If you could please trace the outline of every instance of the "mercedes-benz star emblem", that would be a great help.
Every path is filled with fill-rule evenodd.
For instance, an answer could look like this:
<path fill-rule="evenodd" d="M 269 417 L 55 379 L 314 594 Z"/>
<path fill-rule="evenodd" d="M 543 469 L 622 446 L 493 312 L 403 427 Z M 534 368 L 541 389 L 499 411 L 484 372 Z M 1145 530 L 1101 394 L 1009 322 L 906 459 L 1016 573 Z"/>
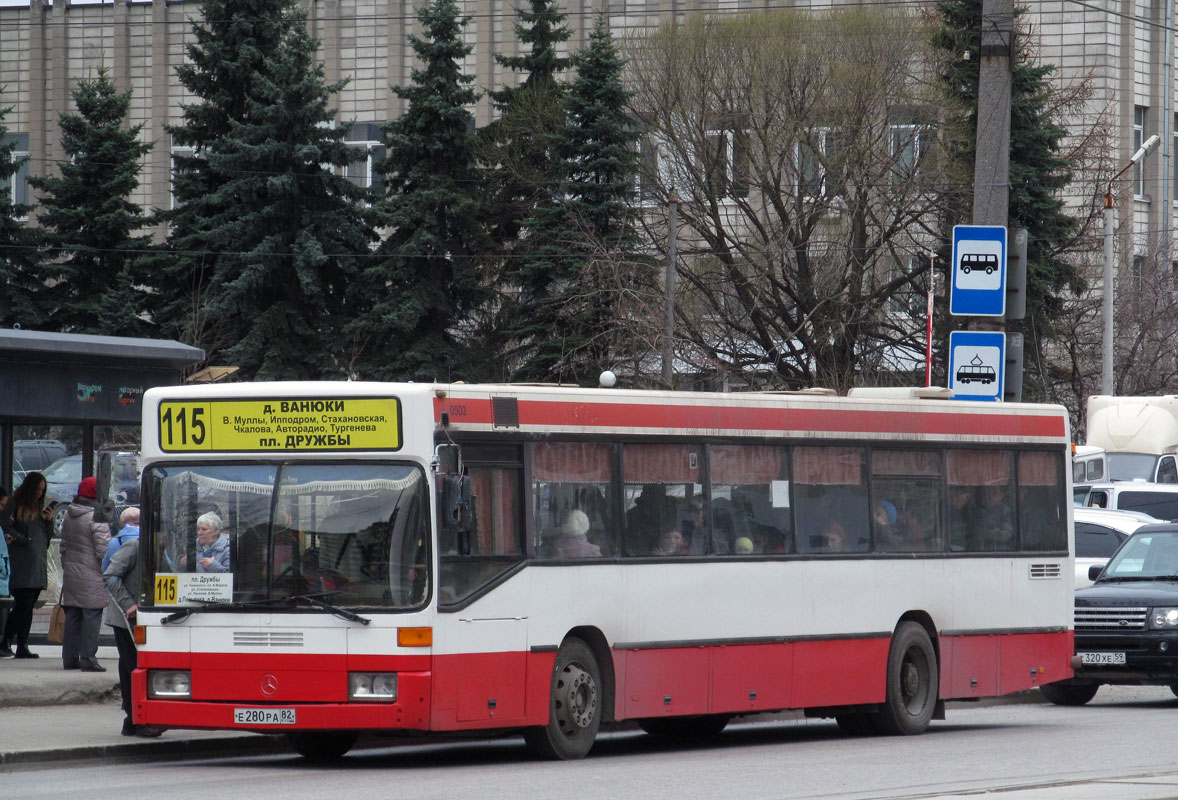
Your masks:
<path fill-rule="evenodd" d="M 268 696 L 274 695 L 278 688 L 278 679 L 272 674 L 267 674 L 262 676 L 260 686 L 263 693 Z"/>

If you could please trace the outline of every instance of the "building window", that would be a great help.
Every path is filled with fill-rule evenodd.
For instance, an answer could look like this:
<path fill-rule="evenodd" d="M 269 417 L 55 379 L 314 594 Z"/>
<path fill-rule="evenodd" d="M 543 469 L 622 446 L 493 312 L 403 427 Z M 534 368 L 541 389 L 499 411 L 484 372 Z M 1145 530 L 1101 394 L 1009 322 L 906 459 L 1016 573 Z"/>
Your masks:
<path fill-rule="evenodd" d="M 1145 140 L 1146 115 L 1147 107 L 1141 106 L 1134 106 L 1133 148 L 1134 153 L 1141 148 Z M 1140 159 L 1135 163 L 1133 172 L 1134 180 L 1134 195 L 1142 199 L 1145 195 L 1144 186 L 1144 159 Z"/>
<path fill-rule="evenodd" d="M 14 148 L 11 153 L 12 163 L 17 166 L 16 171 L 11 176 L 0 178 L 0 191 L 5 192 L 11 203 L 17 206 L 27 206 L 29 201 L 29 138 L 27 134 L 16 134 L 0 138 L 0 146 L 10 146 Z M 27 211 L 17 219 L 27 219 Z"/>
<path fill-rule="evenodd" d="M 889 152 L 892 159 L 892 177 L 895 182 L 901 182 L 911 179 L 918 169 L 928 144 L 928 133 L 919 126 L 912 124 L 894 124 L 889 126 Z"/>
<path fill-rule="evenodd" d="M 637 197 L 640 202 L 646 204 L 652 204 L 657 202 L 659 198 L 659 185 L 662 177 L 658 139 L 650 134 L 644 134 L 638 141 L 638 162 L 635 180 L 636 184 L 635 188 Z"/>
<path fill-rule="evenodd" d="M 178 169 L 177 159 L 190 158 L 196 157 L 196 150 L 190 146 L 183 146 L 177 145 L 173 139 L 170 145 L 170 208 L 175 209 L 182 205 L 176 198 L 175 189 L 175 182 Z"/>
<path fill-rule="evenodd" d="M 836 144 L 834 130 L 826 128 L 810 129 L 806 136 L 800 140 L 797 147 L 799 190 L 803 196 L 818 197 L 841 194 L 841 189 L 830 174 L 830 159 L 835 154 Z"/>
<path fill-rule="evenodd" d="M 742 131 L 730 130 L 710 130 L 705 135 L 707 150 L 705 157 L 710 167 L 708 173 L 711 177 L 711 194 L 716 197 L 743 198 L 748 197 L 749 181 L 747 138 Z"/>
<path fill-rule="evenodd" d="M 377 165 L 386 158 L 386 148 L 382 140 L 381 125 L 376 123 L 357 123 L 352 125 L 344 142 L 355 154 L 354 160 L 341 170 L 341 174 L 355 185 L 363 189 L 371 189 L 376 196 L 383 195 L 384 176 L 376 170 Z"/>
<path fill-rule="evenodd" d="M 1131 301 L 1134 305 L 1134 308 L 1140 308 L 1141 299 L 1143 288 L 1145 257 L 1140 255 L 1134 255 L 1132 260 L 1131 275 Z"/>

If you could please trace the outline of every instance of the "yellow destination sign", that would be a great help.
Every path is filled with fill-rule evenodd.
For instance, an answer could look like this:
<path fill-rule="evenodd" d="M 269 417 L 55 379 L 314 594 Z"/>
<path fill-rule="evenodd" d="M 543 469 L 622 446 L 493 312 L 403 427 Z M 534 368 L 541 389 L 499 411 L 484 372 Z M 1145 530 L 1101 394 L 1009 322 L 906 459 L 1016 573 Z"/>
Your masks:
<path fill-rule="evenodd" d="M 160 449 L 169 452 L 398 450 L 401 446 L 400 404 L 398 398 L 364 398 L 324 399 L 299 398 L 244 400 L 161 401 L 158 411 Z"/>

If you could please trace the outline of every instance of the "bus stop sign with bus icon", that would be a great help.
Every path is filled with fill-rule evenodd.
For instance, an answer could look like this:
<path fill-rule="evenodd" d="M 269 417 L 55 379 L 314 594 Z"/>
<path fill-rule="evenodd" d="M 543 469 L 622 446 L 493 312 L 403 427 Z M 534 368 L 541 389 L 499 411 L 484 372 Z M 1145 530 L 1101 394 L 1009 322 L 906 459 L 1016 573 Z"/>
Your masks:
<path fill-rule="evenodd" d="M 957 225 L 953 232 L 953 273 L 950 285 L 950 311 L 951 315 L 992 316 L 1000 317 L 1005 314 L 1006 292 L 1007 232 L 1004 226 L 977 226 Z"/>
<path fill-rule="evenodd" d="M 1003 397 L 1005 354 L 1005 333 L 998 332 L 955 331 L 950 333 L 950 363 L 949 386 L 955 393 L 954 400 L 998 401 Z"/>

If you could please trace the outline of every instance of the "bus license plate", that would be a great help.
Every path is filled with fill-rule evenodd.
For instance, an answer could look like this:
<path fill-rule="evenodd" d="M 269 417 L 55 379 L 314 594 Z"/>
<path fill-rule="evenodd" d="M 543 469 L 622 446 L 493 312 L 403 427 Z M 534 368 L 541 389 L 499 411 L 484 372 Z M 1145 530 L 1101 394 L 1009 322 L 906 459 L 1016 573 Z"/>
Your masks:
<path fill-rule="evenodd" d="M 1083 665 L 1124 665 L 1126 662 L 1126 654 L 1123 652 L 1082 652 L 1078 654 Z"/>
<path fill-rule="evenodd" d="M 244 725 L 291 725 L 296 724 L 296 710 L 292 708 L 235 708 L 234 713 L 234 723 Z"/>

